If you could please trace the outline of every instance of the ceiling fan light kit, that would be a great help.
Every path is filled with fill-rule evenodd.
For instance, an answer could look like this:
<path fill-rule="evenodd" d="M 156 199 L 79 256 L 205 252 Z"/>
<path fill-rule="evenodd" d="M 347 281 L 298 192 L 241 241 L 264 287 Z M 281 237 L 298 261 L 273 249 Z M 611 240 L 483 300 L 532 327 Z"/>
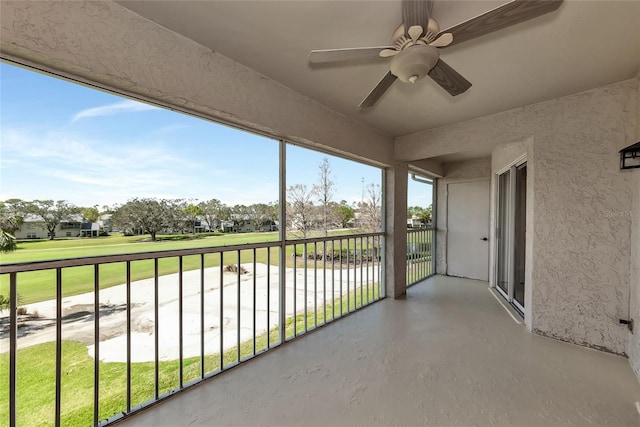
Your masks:
<path fill-rule="evenodd" d="M 451 95 L 455 96 L 465 92 L 472 84 L 441 59 L 439 50 L 534 18 L 553 11 L 559 7 L 563 0 L 514 0 L 478 16 L 442 31 L 436 21 L 431 16 L 434 0 L 402 0 L 402 15 L 403 21 L 393 32 L 390 46 L 382 47 L 315 50 L 310 52 L 310 61 L 314 63 L 338 61 L 375 55 L 385 58 L 391 58 L 389 71 L 370 92 L 360 104 L 360 108 L 371 107 L 380 99 L 397 78 L 406 83 L 413 83 L 427 75 Z"/>
<path fill-rule="evenodd" d="M 428 45 L 416 44 L 400 52 L 391 59 L 390 68 L 391 73 L 405 83 L 412 83 L 426 76 L 436 64 L 439 58 L 439 53 L 437 48 Z"/>

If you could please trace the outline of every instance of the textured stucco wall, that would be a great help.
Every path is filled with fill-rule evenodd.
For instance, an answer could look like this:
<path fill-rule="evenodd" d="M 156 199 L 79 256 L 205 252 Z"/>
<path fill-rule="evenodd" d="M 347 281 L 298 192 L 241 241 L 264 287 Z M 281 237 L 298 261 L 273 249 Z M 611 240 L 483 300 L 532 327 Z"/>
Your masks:
<path fill-rule="evenodd" d="M 628 353 L 631 364 L 639 380 L 640 378 L 640 170 L 637 169 L 626 173 L 632 174 L 632 189 L 633 193 L 632 218 L 631 247 L 630 298 L 630 318 L 634 319 L 635 324 L 634 333 L 629 333 L 629 342 Z M 640 78 L 639 76 L 637 91 L 637 121 L 636 136 L 630 143 L 640 141 Z"/>
<path fill-rule="evenodd" d="M 300 94 L 186 38 L 163 28 L 110 1 L 83 2 L 3 1 L 1 5 L 0 49 L 3 56 L 45 69 L 137 97 L 300 143 L 356 156 L 385 165 L 392 165 L 393 155 L 392 139 L 328 109 L 315 101 Z"/>
<path fill-rule="evenodd" d="M 447 268 L 447 262 L 446 258 L 447 250 L 446 244 L 447 240 L 447 182 L 456 182 L 471 181 L 483 179 L 490 179 L 491 173 L 491 159 L 487 158 L 485 159 L 475 159 L 466 161 L 450 163 L 446 163 L 442 165 L 444 178 L 437 180 L 437 200 L 436 249 L 436 273 L 441 274 L 446 274 Z"/>
<path fill-rule="evenodd" d="M 634 199 L 634 203 L 632 208 L 633 220 L 632 232 L 631 237 L 632 241 L 631 252 L 631 273 L 630 275 L 631 289 L 630 318 L 634 320 L 635 324 L 634 333 L 629 333 L 629 355 L 631 364 L 640 381 L 640 171 L 635 171 L 633 180 L 635 188 Z M 640 133 L 638 138 L 640 141 Z"/>
<path fill-rule="evenodd" d="M 492 147 L 533 138 L 534 197 L 533 214 L 534 219 L 532 289 L 532 328 L 537 333 L 622 354 L 627 352 L 628 334 L 617 320 L 628 317 L 629 308 L 630 252 L 631 218 L 616 214 L 631 210 L 632 175 L 620 173 L 617 152 L 635 138 L 637 117 L 637 78 L 573 95 L 454 125 L 396 139 L 395 153 L 400 159 L 415 156 L 429 157 L 485 145 Z"/>
<path fill-rule="evenodd" d="M 534 220 L 535 226 L 532 312 L 534 330 L 542 334 L 619 353 L 626 353 L 627 332 L 619 323 L 619 319 L 628 317 L 630 245 L 630 219 L 609 214 L 628 211 L 631 207 L 631 184 L 629 176 L 619 172 L 618 150 L 625 146 L 635 131 L 637 81 L 632 80 L 560 99 L 553 103 L 532 108 L 531 119 L 538 123 L 534 140 L 535 190 Z"/>

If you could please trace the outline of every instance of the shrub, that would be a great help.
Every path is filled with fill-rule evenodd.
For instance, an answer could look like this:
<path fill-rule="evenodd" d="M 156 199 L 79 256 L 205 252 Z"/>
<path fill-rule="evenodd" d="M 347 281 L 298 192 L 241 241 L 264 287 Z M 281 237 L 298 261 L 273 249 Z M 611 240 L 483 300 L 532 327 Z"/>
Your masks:
<path fill-rule="evenodd" d="M 226 272 L 230 272 L 237 273 L 239 268 L 241 274 L 246 274 L 249 272 L 245 268 L 236 264 L 229 264 L 224 267 L 224 271 Z"/>
<path fill-rule="evenodd" d="M 9 298 L 4 296 L 5 295 L 0 295 L 0 311 L 2 311 L 9 308 L 10 300 Z"/>
<path fill-rule="evenodd" d="M 0 229 L 0 253 L 4 253 L 11 252 L 17 249 L 16 240 L 14 236 L 8 232 L 4 230 Z"/>

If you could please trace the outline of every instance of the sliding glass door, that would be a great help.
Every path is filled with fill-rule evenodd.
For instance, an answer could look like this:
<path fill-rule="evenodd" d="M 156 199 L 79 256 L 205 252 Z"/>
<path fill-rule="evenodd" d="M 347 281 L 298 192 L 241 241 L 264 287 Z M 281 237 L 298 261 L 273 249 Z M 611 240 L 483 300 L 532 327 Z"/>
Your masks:
<path fill-rule="evenodd" d="M 526 161 L 512 167 L 501 173 L 497 177 L 496 251 L 496 265 L 495 284 L 498 291 L 522 313 L 524 312 L 525 300 L 526 235 L 526 190 L 527 172 Z"/>
<path fill-rule="evenodd" d="M 520 305 L 520 309 L 523 310 L 525 304 L 524 300 L 525 282 L 526 246 L 526 191 L 527 171 L 526 163 L 517 167 L 515 177 L 516 181 L 514 203 L 515 201 L 514 247 L 514 291 L 513 295 L 514 303 Z"/>
<path fill-rule="evenodd" d="M 509 212 L 510 200 L 509 196 L 510 192 L 510 185 L 511 175 L 509 169 L 498 177 L 498 204 L 497 227 L 497 281 L 496 286 L 502 290 L 506 296 L 509 292 L 509 265 L 508 258 L 510 238 L 509 239 L 510 229 L 510 217 Z"/>

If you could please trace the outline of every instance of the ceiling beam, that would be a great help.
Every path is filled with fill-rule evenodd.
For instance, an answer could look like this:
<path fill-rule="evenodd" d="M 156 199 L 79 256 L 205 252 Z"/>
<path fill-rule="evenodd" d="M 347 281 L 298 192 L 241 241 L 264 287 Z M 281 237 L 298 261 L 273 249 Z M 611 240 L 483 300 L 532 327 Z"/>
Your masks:
<path fill-rule="evenodd" d="M 409 167 L 412 171 L 416 171 L 418 173 L 426 175 L 433 178 L 440 178 L 444 177 L 444 170 L 441 163 L 430 159 L 423 159 L 419 160 L 410 162 Z"/>

